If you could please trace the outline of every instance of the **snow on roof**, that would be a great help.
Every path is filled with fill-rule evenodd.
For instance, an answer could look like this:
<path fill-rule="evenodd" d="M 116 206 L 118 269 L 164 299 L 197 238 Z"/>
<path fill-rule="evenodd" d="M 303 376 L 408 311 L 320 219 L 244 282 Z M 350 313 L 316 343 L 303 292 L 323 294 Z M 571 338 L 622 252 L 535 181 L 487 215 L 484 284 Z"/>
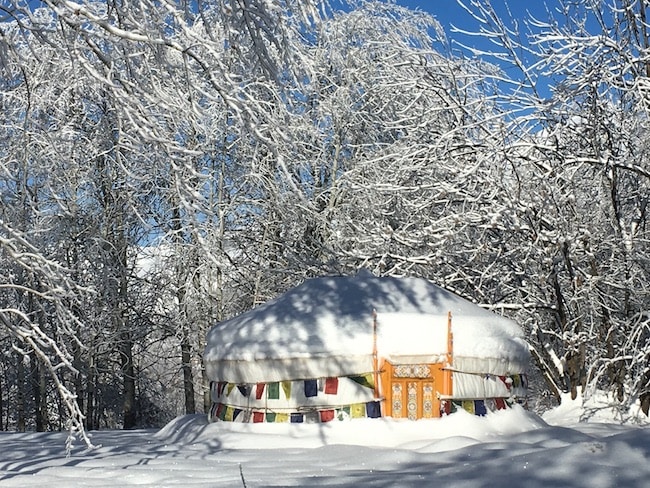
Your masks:
<path fill-rule="evenodd" d="M 373 311 L 377 312 L 377 343 L 379 356 L 401 363 L 426 362 L 440 362 L 447 351 L 447 314 L 451 311 L 454 340 L 454 368 L 465 358 L 465 371 L 487 372 L 484 364 L 466 364 L 476 359 L 505 363 L 498 369 L 523 371 L 528 360 L 528 349 L 518 325 L 510 320 L 488 311 L 422 278 L 376 277 L 366 272 L 353 277 L 325 277 L 310 279 L 277 298 L 238 316 L 215 325 L 208 334 L 208 344 L 204 358 L 210 374 L 212 364 L 222 361 L 240 364 L 247 361 L 267 362 L 336 357 L 343 361 L 370 357 L 373 349 Z"/>

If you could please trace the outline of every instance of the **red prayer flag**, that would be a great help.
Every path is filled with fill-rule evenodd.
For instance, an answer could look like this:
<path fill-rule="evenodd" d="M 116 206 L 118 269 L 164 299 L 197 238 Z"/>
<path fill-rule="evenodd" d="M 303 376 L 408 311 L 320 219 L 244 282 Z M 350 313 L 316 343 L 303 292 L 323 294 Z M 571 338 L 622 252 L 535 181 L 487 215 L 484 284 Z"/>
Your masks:
<path fill-rule="evenodd" d="M 320 414 L 320 421 L 323 422 L 328 422 L 333 420 L 334 418 L 334 414 L 335 414 L 334 410 L 323 410 L 319 412 Z"/>
<path fill-rule="evenodd" d="M 264 422 L 264 412 L 255 411 L 254 413 L 253 411 L 253 422 L 256 423 L 260 423 Z"/>
<path fill-rule="evenodd" d="M 337 394 L 338 388 L 338 378 L 336 377 L 330 377 L 326 379 L 325 384 L 325 393 L 328 394 Z"/>
<path fill-rule="evenodd" d="M 506 387 L 509 392 L 512 386 L 512 379 L 508 377 L 504 376 L 499 376 L 499 379 L 503 382 Z"/>
<path fill-rule="evenodd" d="M 256 399 L 258 400 L 262 399 L 263 393 L 264 393 L 265 383 L 257 383 L 256 386 Z"/>

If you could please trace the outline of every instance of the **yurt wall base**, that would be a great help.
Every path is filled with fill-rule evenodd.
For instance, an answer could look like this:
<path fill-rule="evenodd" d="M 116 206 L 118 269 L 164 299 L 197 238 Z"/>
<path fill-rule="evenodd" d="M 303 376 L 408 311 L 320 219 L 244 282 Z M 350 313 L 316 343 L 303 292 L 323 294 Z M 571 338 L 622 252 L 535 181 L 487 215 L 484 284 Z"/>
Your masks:
<path fill-rule="evenodd" d="M 452 414 L 460 410 L 463 410 L 474 415 L 483 416 L 489 413 L 510 408 L 516 404 L 525 404 L 525 398 L 490 398 L 488 399 L 473 399 L 466 400 L 450 399 L 441 401 L 441 415 L 447 415 Z"/>
<path fill-rule="evenodd" d="M 376 397 L 374 376 L 371 372 L 359 375 L 301 380 L 292 380 L 273 382 L 261 382 L 250 384 L 236 384 L 223 381 L 211 383 L 211 393 L 212 405 L 209 417 L 209 421 L 266 422 L 277 422 L 312 423 L 353 418 L 376 418 L 381 416 L 380 403 Z"/>
<path fill-rule="evenodd" d="M 318 410 L 296 411 L 280 411 L 245 409 L 221 403 L 213 403 L 209 415 L 209 421 L 228 421 L 246 423 L 321 423 L 336 420 L 346 420 L 360 418 L 381 418 L 381 409 L 379 400 L 370 402 L 353 404 L 332 408 L 327 408 Z"/>

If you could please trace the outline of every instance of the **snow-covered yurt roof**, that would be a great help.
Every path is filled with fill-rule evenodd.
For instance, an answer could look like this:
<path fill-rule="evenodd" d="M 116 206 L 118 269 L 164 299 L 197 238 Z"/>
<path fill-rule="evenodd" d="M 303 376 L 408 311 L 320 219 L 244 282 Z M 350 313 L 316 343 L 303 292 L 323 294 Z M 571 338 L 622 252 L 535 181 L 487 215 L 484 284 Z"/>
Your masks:
<path fill-rule="evenodd" d="M 486 310 L 424 279 L 414 278 L 375 277 L 366 271 L 352 277 L 325 277 L 310 279 L 277 298 L 229 320 L 216 324 L 209 332 L 204 359 L 209 379 L 243 383 L 351 375 L 373 371 L 373 311 L 377 318 L 377 356 L 402 364 L 425 362 L 434 363 L 444 361 L 447 350 L 447 333 L 448 311 L 452 313 L 453 349 L 453 368 L 464 372 L 502 374 L 525 371 L 528 363 L 528 348 L 519 325 L 510 320 Z"/>

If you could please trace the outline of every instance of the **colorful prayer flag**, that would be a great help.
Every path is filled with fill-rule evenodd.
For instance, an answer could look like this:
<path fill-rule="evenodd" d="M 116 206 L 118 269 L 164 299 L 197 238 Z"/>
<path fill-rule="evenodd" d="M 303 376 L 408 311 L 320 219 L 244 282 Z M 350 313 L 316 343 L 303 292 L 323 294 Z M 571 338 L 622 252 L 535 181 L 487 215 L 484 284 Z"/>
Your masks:
<path fill-rule="evenodd" d="M 318 387 L 317 380 L 313 379 L 311 380 L 305 380 L 304 383 L 304 391 L 305 397 L 314 397 L 318 395 Z"/>
<path fill-rule="evenodd" d="M 279 399 L 279 382 L 272 382 L 267 384 L 267 398 L 270 399 Z"/>
<path fill-rule="evenodd" d="M 217 419 L 217 415 L 216 414 L 218 409 L 218 405 L 217 403 L 213 403 L 211 406 L 210 411 L 210 420 L 215 420 Z"/>
<path fill-rule="evenodd" d="M 353 381 L 363 386 L 371 389 L 375 389 L 373 373 L 369 373 L 362 375 L 350 376 L 349 378 Z"/>
<path fill-rule="evenodd" d="M 451 406 L 452 404 L 451 400 L 442 400 L 440 405 L 441 415 L 449 415 L 451 412 Z"/>
<path fill-rule="evenodd" d="M 277 413 L 276 415 L 275 422 L 280 423 L 285 423 L 289 421 L 289 414 L 285 413 Z"/>
<path fill-rule="evenodd" d="M 256 411 L 254 412 L 253 413 L 253 422 L 256 423 L 263 423 L 264 421 L 264 412 Z"/>
<path fill-rule="evenodd" d="M 485 403 L 483 400 L 476 400 L 475 403 L 474 401 L 475 405 L 474 412 L 475 410 L 475 415 L 481 416 L 485 416 L 487 413 L 487 411 Z"/>
<path fill-rule="evenodd" d="M 229 405 L 226 409 L 224 420 L 227 421 L 233 421 L 234 407 L 230 406 Z"/>
<path fill-rule="evenodd" d="M 463 400 L 462 403 L 462 408 L 468 412 L 474 415 L 475 411 L 474 401 L 470 400 Z"/>
<path fill-rule="evenodd" d="M 248 398 L 248 397 L 250 394 L 251 390 L 250 385 L 246 384 L 239 384 L 241 385 L 237 385 L 237 387 L 239 391 L 244 397 Z"/>
<path fill-rule="evenodd" d="M 358 403 L 350 405 L 350 414 L 352 418 L 361 418 L 365 417 L 366 409 L 366 407 L 364 403 Z"/>
<path fill-rule="evenodd" d="M 305 417 L 305 423 L 312 424 L 317 423 L 321 420 L 317 411 L 310 411 L 305 414 L 304 419 Z"/>
<path fill-rule="evenodd" d="M 281 384 L 282 389 L 284 393 L 286 399 L 291 399 L 292 383 L 291 381 L 283 381 Z"/>
<path fill-rule="evenodd" d="M 345 420 L 349 418 L 350 418 L 350 408 L 349 406 L 345 406 L 337 410 L 337 418 L 340 420 Z"/>
<path fill-rule="evenodd" d="M 221 421 L 225 420 L 226 412 L 227 409 L 225 405 L 221 403 L 220 402 L 217 412 L 217 416 Z"/>
<path fill-rule="evenodd" d="M 265 383 L 257 383 L 256 386 L 256 391 L 255 396 L 257 400 L 263 399 L 262 398 L 265 387 Z"/>
<path fill-rule="evenodd" d="M 512 380 L 509 378 L 505 376 L 499 376 L 499 379 L 503 382 L 509 392 L 510 388 L 511 389 L 512 384 Z"/>
<path fill-rule="evenodd" d="M 334 418 L 334 410 L 321 410 L 320 413 L 320 421 L 323 422 L 328 422 L 333 420 Z"/>
<path fill-rule="evenodd" d="M 328 394 L 336 395 L 338 390 L 338 378 L 336 377 L 330 377 L 325 380 L 325 393 Z"/>
<path fill-rule="evenodd" d="M 366 413 L 368 418 L 377 418 L 381 417 L 380 401 L 371 401 L 366 404 Z"/>
<path fill-rule="evenodd" d="M 303 423 L 304 419 L 304 415 L 300 413 L 291 413 L 290 420 L 291 423 Z"/>
<path fill-rule="evenodd" d="M 496 405 L 495 399 L 491 398 L 490 399 L 486 399 L 484 400 L 486 409 L 489 412 L 493 412 L 493 411 L 497 410 Z"/>

